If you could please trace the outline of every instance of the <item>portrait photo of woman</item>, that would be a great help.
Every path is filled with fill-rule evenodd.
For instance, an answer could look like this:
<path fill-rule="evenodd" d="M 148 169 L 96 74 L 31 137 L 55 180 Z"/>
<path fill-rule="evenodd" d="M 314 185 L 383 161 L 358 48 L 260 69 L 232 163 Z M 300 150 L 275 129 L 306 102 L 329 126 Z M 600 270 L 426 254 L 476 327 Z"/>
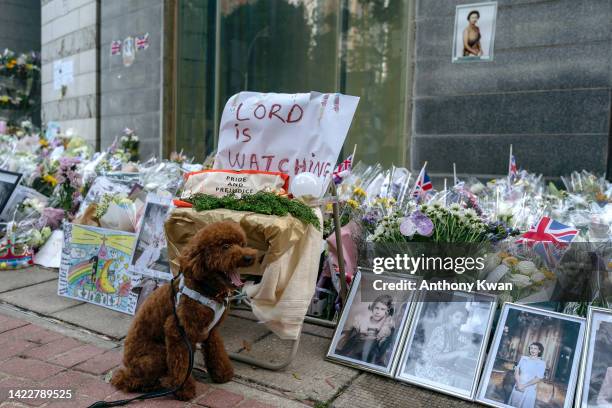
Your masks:
<path fill-rule="evenodd" d="M 456 6 L 455 25 L 452 62 L 458 62 L 481 61 L 491 61 L 493 58 L 493 50 L 497 5 L 496 1 L 483 3 Z"/>
<path fill-rule="evenodd" d="M 391 375 L 392 366 L 399 353 L 399 344 L 410 312 L 413 295 L 413 291 L 374 290 L 373 281 L 382 279 L 386 282 L 398 282 L 404 278 L 394 274 L 376 275 L 371 271 L 360 268 L 354 279 L 348 296 L 346 305 L 340 318 L 327 355 L 329 359 L 351 366 L 386 375 Z"/>
<path fill-rule="evenodd" d="M 496 305 L 495 296 L 458 292 L 428 292 L 417 302 L 413 323 L 407 337 L 406 346 L 395 377 L 400 380 L 471 400 L 474 396 L 490 328 Z"/>
<path fill-rule="evenodd" d="M 534 408 L 537 394 L 537 384 L 543 380 L 546 370 L 546 362 L 541 358 L 545 349 L 542 344 L 538 342 L 534 342 L 529 345 L 529 356 L 522 356 L 514 371 L 515 384 L 509 399 L 508 405 L 519 408 Z"/>
<path fill-rule="evenodd" d="M 497 407 L 528 408 L 570 408 L 574 400 L 574 393 L 578 379 L 580 359 L 582 352 L 586 323 L 584 318 L 554 312 L 529 306 L 510 303 L 505 303 L 502 309 L 494 336 L 483 372 L 476 400 L 486 405 Z"/>

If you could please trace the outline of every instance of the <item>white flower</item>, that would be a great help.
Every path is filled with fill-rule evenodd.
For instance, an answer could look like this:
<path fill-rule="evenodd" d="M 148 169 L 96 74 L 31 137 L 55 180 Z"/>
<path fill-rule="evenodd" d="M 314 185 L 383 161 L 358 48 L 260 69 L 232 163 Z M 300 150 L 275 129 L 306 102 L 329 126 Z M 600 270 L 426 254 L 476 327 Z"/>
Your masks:
<path fill-rule="evenodd" d="M 533 281 L 537 283 L 546 280 L 546 275 L 539 271 L 538 271 L 532 275 L 531 278 Z"/>
<path fill-rule="evenodd" d="M 478 215 L 474 209 L 470 208 L 464 210 L 464 216 L 468 219 L 475 219 L 479 216 Z"/>
<path fill-rule="evenodd" d="M 76 133 L 74 129 L 72 128 L 68 128 L 65 133 L 65 136 L 70 137 L 74 136 Z"/>
<path fill-rule="evenodd" d="M 539 271 L 538 270 L 535 264 L 531 261 L 521 261 L 517 263 L 517 268 L 520 273 L 527 276 L 531 276 L 535 273 Z"/>
<path fill-rule="evenodd" d="M 453 203 L 449 206 L 449 210 L 452 212 L 457 212 L 461 210 L 461 206 L 457 203 Z"/>
<path fill-rule="evenodd" d="M 483 191 L 485 187 L 482 183 L 478 182 L 470 187 L 470 190 L 472 193 L 477 195 Z"/>
<path fill-rule="evenodd" d="M 528 286 L 532 284 L 532 283 L 531 279 L 527 276 L 519 274 L 510 274 L 508 277 L 508 281 L 520 289 Z"/>

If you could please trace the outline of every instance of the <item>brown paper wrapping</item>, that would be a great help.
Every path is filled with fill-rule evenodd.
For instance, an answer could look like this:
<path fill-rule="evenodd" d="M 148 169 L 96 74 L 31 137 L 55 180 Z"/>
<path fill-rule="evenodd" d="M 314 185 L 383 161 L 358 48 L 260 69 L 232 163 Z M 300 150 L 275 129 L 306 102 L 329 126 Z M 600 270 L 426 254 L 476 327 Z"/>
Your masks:
<path fill-rule="evenodd" d="M 282 217 L 222 209 L 198 212 L 190 208 L 178 208 L 173 210 L 165 224 L 165 230 L 168 243 L 168 255 L 173 274 L 177 275 L 179 267 L 177 259 L 182 249 L 193 235 L 201 228 L 213 222 L 228 220 L 238 222 L 246 232 L 249 246 L 257 249 L 264 253 L 263 261 L 248 269 L 241 269 L 240 273 L 262 275 L 261 282 L 256 284 L 247 282 L 243 290 L 250 299 L 254 314 L 282 339 L 297 339 L 307 310 L 314 293 L 322 244 L 322 232 L 313 227 L 291 216 Z M 320 220 L 321 212 L 316 210 Z"/>

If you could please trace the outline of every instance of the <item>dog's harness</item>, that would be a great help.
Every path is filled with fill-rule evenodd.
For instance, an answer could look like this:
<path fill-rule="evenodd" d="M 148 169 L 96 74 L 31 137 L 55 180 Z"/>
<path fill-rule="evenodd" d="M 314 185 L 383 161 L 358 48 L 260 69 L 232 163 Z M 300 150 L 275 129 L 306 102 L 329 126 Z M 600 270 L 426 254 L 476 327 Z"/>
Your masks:
<path fill-rule="evenodd" d="M 226 304 L 218 302 L 209 298 L 194 290 L 185 286 L 184 275 L 180 275 L 178 290 L 176 294 L 175 307 L 178 308 L 181 294 L 188 297 L 213 310 L 214 314 L 214 318 L 207 328 L 208 333 L 220 320 L 226 308 Z"/>

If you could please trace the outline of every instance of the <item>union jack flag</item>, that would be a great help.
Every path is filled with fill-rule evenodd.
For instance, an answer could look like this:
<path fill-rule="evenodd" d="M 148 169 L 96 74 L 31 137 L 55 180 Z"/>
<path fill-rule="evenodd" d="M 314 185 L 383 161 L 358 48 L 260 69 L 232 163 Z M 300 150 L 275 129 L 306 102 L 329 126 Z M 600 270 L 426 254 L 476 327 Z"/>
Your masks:
<path fill-rule="evenodd" d="M 414 197 L 418 196 L 423 193 L 429 191 L 433 189 L 433 185 L 432 184 L 430 178 L 426 172 L 424 172 L 423 177 L 417 181 L 416 187 L 414 193 Z"/>
<path fill-rule="evenodd" d="M 519 238 L 516 242 L 533 248 L 536 253 L 542 257 L 549 266 L 554 266 L 561 258 L 564 251 L 577 235 L 578 230 L 566 225 L 560 223 L 544 215 L 537 225 L 533 226 Z"/>
<path fill-rule="evenodd" d="M 141 36 L 137 36 L 135 40 L 135 45 L 137 50 L 144 50 L 148 48 L 149 46 L 149 33 L 147 33 Z"/>
<path fill-rule="evenodd" d="M 336 169 L 333 173 L 333 180 L 336 185 L 341 183 L 345 177 L 349 175 L 351 171 L 352 167 L 353 153 L 346 158 L 343 162 L 339 163 Z"/>
<path fill-rule="evenodd" d="M 111 41 L 111 48 L 110 46 L 111 56 L 116 55 L 121 53 L 122 41 L 120 40 L 113 40 L 115 41 Z"/>
<path fill-rule="evenodd" d="M 510 176 L 511 175 L 514 176 L 518 174 L 518 173 L 515 156 L 513 155 L 512 155 L 510 160 L 509 167 L 508 171 Z"/>

